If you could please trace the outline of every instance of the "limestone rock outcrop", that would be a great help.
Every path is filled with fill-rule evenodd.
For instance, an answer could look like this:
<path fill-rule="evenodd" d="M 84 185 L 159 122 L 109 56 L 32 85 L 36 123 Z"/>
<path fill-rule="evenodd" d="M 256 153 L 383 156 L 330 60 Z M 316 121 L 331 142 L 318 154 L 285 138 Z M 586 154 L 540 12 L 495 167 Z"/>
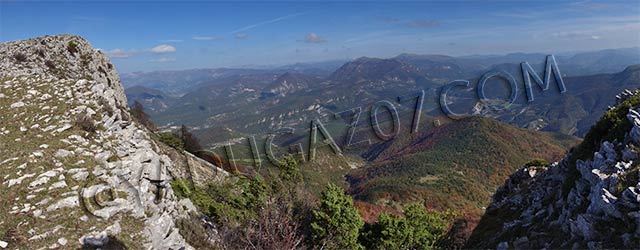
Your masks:
<path fill-rule="evenodd" d="M 229 174 L 213 165 L 163 145 L 155 140 L 153 134 L 133 119 L 128 112 L 126 97 L 115 68 L 104 53 L 95 49 L 84 39 L 71 35 L 56 35 L 0 44 L 0 185 L 0 239 L 4 243 L 0 247 L 33 249 L 50 248 L 78 249 L 83 246 L 105 247 L 122 245 L 147 249 L 191 249 L 176 225 L 175 220 L 197 213 L 189 200 L 177 198 L 168 183 L 177 178 L 192 178 L 196 175 L 198 180 L 221 181 Z"/>
<path fill-rule="evenodd" d="M 492 202 L 468 242 L 467 248 L 527 249 L 637 249 L 640 245 L 640 167 L 638 163 L 640 150 L 640 106 L 637 101 L 624 104 L 627 99 L 636 98 L 640 95 L 639 91 L 625 91 L 617 97 L 621 116 L 615 118 L 616 113 L 607 114 L 602 118 L 617 122 L 609 127 L 592 128 L 594 133 L 586 137 L 583 144 L 602 133 L 612 134 L 621 133 L 623 140 L 602 140 L 594 151 L 586 153 L 586 159 L 577 158 L 578 151 L 588 147 L 581 145 L 561 161 L 545 166 L 528 166 L 515 172 L 495 194 Z M 628 123 L 617 120 L 627 119 Z"/>

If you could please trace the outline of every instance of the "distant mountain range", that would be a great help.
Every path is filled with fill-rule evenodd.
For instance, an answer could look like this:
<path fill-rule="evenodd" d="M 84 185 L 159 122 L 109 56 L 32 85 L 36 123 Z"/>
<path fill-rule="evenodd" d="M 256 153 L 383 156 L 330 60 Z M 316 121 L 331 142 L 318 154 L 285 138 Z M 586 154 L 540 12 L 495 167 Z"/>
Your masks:
<path fill-rule="evenodd" d="M 536 99 L 532 102 L 528 102 L 524 90 L 520 84 L 517 102 L 505 109 L 499 110 L 488 108 L 483 109 L 479 114 L 525 128 L 538 129 L 545 131 L 558 132 L 571 135 L 584 136 L 590 127 L 614 102 L 611 97 L 625 89 L 640 87 L 640 65 L 631 65 L 621 72 L 610 74 L 600 74 L 581 76 L 563 77 L 567 90 L 566 94 L 560 94 L 557 86 L 552 82 L 548 91 L 541 91 L 537 89 L 533 92 Z M 461 111 L 472 109 L 477 101 L 475 89 L 456 93 L 453 98 L 457 98 L 456 103 Z M 509 90 L 501 89 L 499 84 L 493 90 L 493 95 L 489 89 L 489 94 L 504 99 L 508 96 Z M 508 72 L 518 72 L 514 74 L 516 79 L 521 79 L 520 72 L 513 69 L 507 69 Z M 439 114 L 437 110 L 431 114 Z"/>
<path fill-rule="evenodd" d="M 344 149 L 353 113 L 362 111 L 354 135 L 354 142 L 370 139 L 372 144 L 360 144 L 339 157 L 332 153 L 322 151 L 318 160 L 301 164 L 306 184 L 313 190 L 328 182 L 337 182 L 348 188 L 353 197 L 372 206 L 398 209 L 405 202 L 422 200 L 435 209 L 451 208 L 464 214 L 471 223 L 465 227 L 467 231 L 478 221 L 496 188 L 517 168 L 538 157 L 548 161 L 559 160 L 582 137 L 609 106 L 615 104 L 614 96 L 623 90 L 640 87 L 640 50 L 633 48 L 555 56 L 568 91 L 561 95 L 555 81 L 551 81 L 549 90 L 542 91 L 534 85 L 535 101 L 527 103 L 520 66 L 521 61 L 528 61 L 539 75 L 543 75 L 546 55 L 517 53 L 501 56 L 452 57 L 441 55 L 418 55 L 404 54 L 386 59 L 361 57 L 345 63 L 331 71 L 308 65 L 270 69 L 208 69 L 188 71 L 125 74 L 122 80 L 130 86 L 126 91 L 129 102 L 140 101 L 157 124 L 165 129 L 184 124 L 191 128 L 205 145 L 216 148 L 230 140 L 240 148 L 246 148 L 246 136 L 255 136 L 262 146 L 266 135 L 285 127 L 294 128 L 296 133 L 279 136 L 276 142 L 283 151 L 300 142 L 307 151 L 311 120 L 321 120 L 338 145 Z M 372 129 L 371 105 L 384 100 L 394 105 L 400 121 L 399 135 L 390 141 L 378 140 Z M 491 70 L 503 70 L 513 75 L 518 85 L 516 102 L 507 107 L 503 101 L 510 94 L 504 83 L 494 79 L 488 82 L 486 92 L 489 99 L 484 103 L 479 103 L 476 94 L 478 78 Z M 438 106 L 441 88 L 452 80 L 469 79 L 470 87 L 452 90 L 448 97 L 452 109 L 469 116 L 455 122 L 444 115 Z M 424 90 L 424 102 L 419 131 L 410 133 L 417 98 L 399 102 L 398 96 L 414 96 Z M 379 126 L 387 132 L 394 126 L 388 112 L 380 111 Z M 251 166 L 246 149 L 236 149 L 236 156 Z M 262 159 L 266 158 L 261 146 Z"/>
<path fill-rule="evenodd" d="M 176 98 L 166 94 L 162 91 L 145 87 L 138 85 L 125 89 L 125 91 L 128 101 L 129 106 L 133 105 L 136 101 L 141 103 L 147 111 L 155 113 L 163 111 L 175 104 Z"/>
<path fill-rule="evenodd" d="M 517 53 L 500 56 L 453 57 L 441 55 L 419 55 L 403 54 L 393 58 L 383 59 L 362 57 L 346 63 L 332 72 L 312 69 L 329 68 L 326 63 L 321 67 L 311 64 L 289 66 L 273 69 L 206 69 L 122 74 L 129 102 L 139 101 L 146 106 L 153 119 L 161 126 L 174 126 L 182 124 L 195 128 L 197 133 L 207 145 L 248 134 L 265 133 L 282 126 L 290 126 L 305 129 L 310 118 L 330 117 L 333 113 L 361 106 L 365 110 L 368 105 L 381 100 L 396 100 L 397 96 L 406 95 L 421 90 L 425 91 L 425 112 L 434 118 L 442 115 L 437 105 L 441 87 L 454 79 L 469 79 L 474 85 L 482 74 L 493 69 L 504 70 L 512 74 L 520 85 L 518 101 L 507 109 L 497 110 L 486 108 L 478 112 L 484 115 L 521 127 L 581 136 L 586 132 L 591 124 L 612 104 L 611 96 L 625 88 L 640 85 L 637 66 L 627 67 L 634 63 L 640 63 L 640 51 L 636 48 L 624 49 L 615 49 L 556 56 L 567 87 L 566 95 L 559 95 L 555 82 L 551 81 L 551 89 L 543 93 L 536 88 L 534 94 L 539 98 L 533 103 L 526 103 L 519 62 L 528 61 L 540 75 L 544 72 L 545 55 Z M 450 94 L 454 109 L 470 113 L 478 101 L 472 88 L 468 90 L 459 90 Z M 488 91 L 491 98 L 503 98 L 505 91 L 500 85 L 489 82 L 493 86 L 499 86 Z M 408 103 L 397 103 L 400 115 L 409 115 L 413 107 Z"/>
<path fill-rule="evenodd" d="M 136 72 L 122 74 L 122 79 L 126 79 L 125 89 L 136 85 L 161 91 L 173 96 L 181 96 L 193 90 L 201 85 L 210 84 L 216 84 L 220 80 L 233 76 L 237 76 L 260 73 L 264 70 L 246 69 L 231 69 L 221 68 L 219 69 L 200 69 L 173 71 Z"/>
<path fill-rule="evenodd" d="M 275 67 L 243 68 L 228 68 L 200 69 L 169 71 L 140 72 L 124 73 L 121 77 L 126 88 L 138 85 L 163 91 L 168 94 L 180 96 L 187 93 L 204 84 L 215 84 L 216 80 L 232 76 L 270 72 L 276 74 L 282 74 L 288 72 L 294 72 L 317 76 L 328 76 L 349 61 L 341 60 L 333 60 L 323 62 L 299 63 Z M 547 54 L 539 53 L 513 53 L 505 55 L 483 55 L 455 57 L 443 55 L 430 55 L 402 54 L 393 58 L 413 65 L 430 78 L 448 80 L 476 77 L 488 69 L 501 64 L 518 64 L 523 61 L 527 61 L 533 65 L 542 64 Z M 589 52 L 555 55 L 564 74 L 571 76 L 604 73 L 613 73 L 621 71 L 627 66 L 640 63 L 640 47 L 633 48 L 611 49 Z"/>

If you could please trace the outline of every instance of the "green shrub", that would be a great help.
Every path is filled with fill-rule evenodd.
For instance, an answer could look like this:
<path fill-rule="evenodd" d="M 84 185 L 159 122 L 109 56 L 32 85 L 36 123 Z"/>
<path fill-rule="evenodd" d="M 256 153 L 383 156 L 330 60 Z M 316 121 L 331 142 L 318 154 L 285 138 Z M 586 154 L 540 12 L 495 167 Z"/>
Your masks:
<path fill-rule="evenodd" d="M 361 240 L 367 249 L 408 249 L 412 234 L 411 230 L 405 218 L 391 214 L 383 213 L 379 215 L 377 223 L 369 226 L 365 229 L 361 236 Z"/>
<path fill-rule="evenodd" d="M 548 161 L 544 159 L 537 158 L 530 161 L 525 164 L 525 167 L 541 166 L 545 166 L 549 165 L 549 163 Z"/>
<path fill-rule="evenodd" d="M 55 63 L 53 61 L 49 60 L 45 61 L 45 66 L 46 66 L 51 70 L 55 70 L 56 68 Z"/>
<path fill-rule="evenodd" d="M 43 49 L 40 48 L 36 50 L 36 52 L 38 55 L 39 56 L 43 58 L 45 57 L 45 54 Z"/>
<path fill-rule="evenodd" d="M 290 200 L 279 198 L 268 200 L 260 211 L 256 219 L 250 221 L 243 233 L 244 234 L 242 245 L 237 247 L 239 249 L 307 249 L 302 245 L 303 237 L 300 228 L 301 222 L 295 218 L 293 209 L 292 209 Z M 235 248 L 235 246 L 228 246 L 228 248 Z"/>
<path fill-rule="evenodd" d="M 9 242 L 7 243 L 12 243 L 16 245 L 21 245 L 26 243 L 27 241 L 27 234 L 22 231 L 16 228 L 13 228 L 9 229 L 5 232 L 3 240 Z"/>
<path fill-rule="evenodd" d="M 79 114 L 76 118 L 75 123 L 74 121 L 75 126 L 91 134 L 95 133 L 97 131 L 97 127 L 94 122 L 94 121 L 91 117 L 91 116 L 84 114 Z"/>
<path fill-rule="evenodd" d="M 73 41 L 69 41 L 67 47 L 67 51 L 72 54 L 74 54 L 78 52 L 78 45 Z"/>
<path fill-rule="evenodd" d="M 247 220 L 255 217 L 256 213 L 262 205 L 266 196 L 266 185 L 261 178 L 251 179 L 242 178 L 230 179 L 220 184 L 214 183 L 210 183 L 205 187 L 199 187 L 192 184 L 185 180 L 177 180 L 170 183 L 177 196 L 184 198 L 188 198 L 205 214 L 213 219 L 217 223 L 229 227 L 236 227 L 246 223 Z"/>
<path fill-rule="evenodd" d="M 116 154 L 114 154 L 110 156 L 107 160 L 107 162 L 115 162 L 121 159 L 120 158 L 117 154 Z"/>
<path fill-rule="evenodd" d="M 191 215 L 185 218 L 180 218 L 176 220 L 176 226 L 183 237 L 190 245 L 196 249 L 216 249 L 214 245 L 211 244 L 209 234 L 198 218 Z"/>
<path fill-rule="evenodd" d="M 184 146 L 185 150 L 191 153 L 195 154 L 203 149 L 199 142 L 198 138 L 190 132 L 188 128 L 184 125 L 183 124 L 179 130 L 178 129 L 177 136 L 181 139 L 184 144 Z"/>
<path fill-rule="evenodd" d="M 574 149 L 569 160 L 568 174 L 563 184 L 562 192 L 566 198 L 573 184 L 580 176 L 580 174 L 576 167 L 577 160 L 585 160 L 592 159 L 594 152 L 599 151 L 600 145 L 603 141 L 612 141 L 616 140 L 620 142 L 624 139 L 625 133 L 631 129 L 632 125 L 626 116 L 630 108 L 636 108 L 640 107 L 640 94 L 636 94 L 618 105 L 614 108 L 608 111 L 593 125 L 585 136 L 583 142 Z"/>
<path fill-rule="evenodd" d="M 187 198 L 191 196 L 191 186 L 186 180 L 182 179 L 177 179 L 179 180 L 172 181 L 170 184 L 172 188 L 176 195 L 180 198 Z"/>
<path fill-rule="evenodd" d="M 294 158 L 290 156 L 286 156 L 288 157 L 283 157 L 282 163 L 279 165 L 280 171 L 280 179 L 286 183 L 288 183 L 294 185 L 299 183 L 303 180 L 302 176 L 298 167 L 298 165 Z"/>
<path fill-rule="evenodd" d="M 19 63 L 25 62 L 27 60 L 27 56 L 25 54 L 21 53 L 17 53 L 13 55 L 14 59 Z"/>
<path fill-rule="evenodd" d="M 181 139 L 176 136 L 172 133 L 168 132 L 164 132 L 159 134 L 159 140 L 169 146 L 179 150 L 182 151 L 184 150 L 184 144 Z"/>
<path fill-rule="evenodd" d="M 626 116 L 630 108 L 635 108 L 640 107 L 640 95 L 634 95 L 617 106 L 613 109 L 606 112 L 595 125 L 592 126 L 590 130 L 585 136 L 584 140 L 576 149 L 574 154 L 576 158 L 584 160 L 589 159 L 593 156 L 592 153 L 599 150 L 600 144 L 604 141 L 612 141 L 617 140 L 621 142 L 624 138 L 625 133 L 631 129 L 632 125 Z"/>
<path fill-rule="evenodd" d="M 405 210 L 405 215 L 409 225 L 414 230 L 412 243 L 419 249 L 427 249 L 433 246 L 435 243 L 445 231 L 447 227 L 447 217 L 451 217 L 451 214 L 447 213 L 439 214 L 441 213 L 430 213 L 426 211 L 423 205 L 419 204 L 410 204 Z"/>
<path fill-rule="evenodd" d="M 322 193 L 319 208 L 313 211 L 313 221 L 311 225 L 312 230 L 311 235 L 313 243 L 318 246 L 322 246 L 327 249 L 363 249 L 363 246 L 358 242 L 358 238 L 360 231 L 364 224 L 364 222 L 354 205 L 351 197 L 345 194 L 342 188 L 333 184 L 328 184 L 327 188 Z"/>
<path fill-rule="evenodd" d="M 89 64 L 93 58 L 92 58 L 91 54 L 82 54 L 80 57 L 82 64 L 86 66 L 89 65 Z M 100 67 L 99 69 L 101 69 Z M 106 73 L 105 74 L 106 76 Z"/>
<path fill-rule="evenodd" d="M 151 119 L 149 115 L 144 112 L 144 108 L 142 104 L 137 101 L 136 100 L 130 109 L 130 111 L 131 115 L 141 124 L 151 131 L 157 131 L 157 127 Z"/>
<path fill-rule="evenodd" d="M 453 216 L 448 212 L 443 213 L 433 212 L 427 212 L 422 204 L 417 203 L 413 203 L 408 205 L 405 209 L 404 217 L 382 213 L 375 224 L 369 226 L 362 234 L 361 238 L 367 249 L 432 249 L 436 243 L 442 238 L 449 224 L 449 217 Z"/>

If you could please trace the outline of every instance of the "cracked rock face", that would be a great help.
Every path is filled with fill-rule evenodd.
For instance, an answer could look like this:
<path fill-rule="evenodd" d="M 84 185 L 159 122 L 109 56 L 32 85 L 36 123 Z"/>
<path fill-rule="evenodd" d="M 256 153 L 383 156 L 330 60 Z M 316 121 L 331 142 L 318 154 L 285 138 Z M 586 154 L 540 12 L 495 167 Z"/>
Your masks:
<path fill-rule="evenodd" d="M 630 135 L 629 135 L 633 141 L 637 143 L 640 142 L 640 114 L 638 111 L 634 110 L 630 110 L 629 114 L 627 115 L 628 119 L 632 122 L 633 126 L 632 130 L 630 131 Z"/>
<path fill-rule="evenodd" d="M 468 247 L 491 248 L 505 249 L 509 248 L 542 249 L 570 248 L 577 249 L 600 249 L 604 248 L 623 249 L 637 249 L 640 244 L 640 170 L 637 160 L 640 152 L 640 107 L 634 107 L 628 110 L 626 117 L 632 127 L 626 131 L 623 141 L 602 141 L 597 152 L 592 152 L 593 157 L 587 160 L 576 160 L 575 171 L 571 172 L 570 153 L 563 161 L 546 166 L 534 167 L 537 169 L 524 168 L 513 174 L 495 194 L 493 200 L 468 243 Z M 618 104 L 634 95 L 638 95 L 638 91 L 626 91 L 618 96 Z"/>
<path fill-rule="evenodd" d="M 175 178 L 189 178 L 196 173 L 202 180 L 219 180 L 228 175 L 225 171 L 200 160 L 193 164 L 184 164 L 193 157 L 173 151 L 153 140 L 148 130 L 130 118 L 126 105 L 127 101 L 117 73 L 107 57 L 80 37 L 69 35 L 57 35 L 0 44 L 0 185 L 0 234 L 2 248 L 79 248 L 84 245 L 95 246 L 108 246 L 112 244 L 123 244 L 132 248 L 159 249 L 191 249 L 176 227 L 174 221 L 197 211 L 188 200 L 179 201 L 168 183 Z"/>

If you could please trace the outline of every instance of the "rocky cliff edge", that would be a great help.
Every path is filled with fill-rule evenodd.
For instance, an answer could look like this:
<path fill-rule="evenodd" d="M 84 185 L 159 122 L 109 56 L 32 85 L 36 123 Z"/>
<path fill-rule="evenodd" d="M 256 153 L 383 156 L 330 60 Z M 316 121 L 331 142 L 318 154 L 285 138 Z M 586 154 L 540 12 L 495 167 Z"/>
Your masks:
<path fill-rule="evenodd" d="M 228 175 L 224 170 L 157 142 L 153 134 L 131 118 L 126 107 L 127 100 L 115 68 L 104 53 L 95 49 L 81 37 L 70 35 L 56 35 L 0 44 L 0 185 L 0 248 L 23 249 L 39 249 L 50 248 L 77 249 L 83 247 L 127 247 L 137 249 L 191 249 L 176 224 L 176 220 L 198 213 L 188 199 L 177 199 L 168 183 L 177 177 L 198 182 L 221 181 Z"/>
<path fill-rule="evenodd" d="M 640 161 L 640 91 L 626 91 L 618 95 L 618 105 L 612 108 L 593 126 L 583 142 L 561 161 L 547 166 L 529 165 L 512 174 L 502 187 L 497 190 L 489 207 L 467 244 L 468 248 L 527 249 L 638 249 L 640 245 Z"/>

